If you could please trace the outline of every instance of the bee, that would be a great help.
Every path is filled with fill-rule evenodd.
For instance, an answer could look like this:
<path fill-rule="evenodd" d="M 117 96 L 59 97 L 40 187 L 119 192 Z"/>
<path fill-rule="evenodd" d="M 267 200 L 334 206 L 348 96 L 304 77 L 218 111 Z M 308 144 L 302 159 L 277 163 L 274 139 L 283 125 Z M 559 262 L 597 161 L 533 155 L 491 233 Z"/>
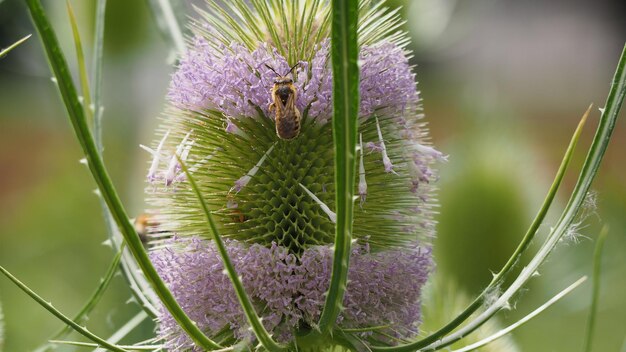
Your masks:
<path fill-rule="evenodd" d="M 278 76 L 274 79 L 274 85 L 271 91 L 272 101 L 268 107 L 270 112 L 275 111 L 275 118 L 276 132 L 279 138 L 287 140 L 291 140 L 299 135 L 301 124 L 301 118 L 300 111 L 296 108 L 295 103 L 297 96 L 297 90 L 290 75 L 298 63 L 291 67 L 287 74 L 283 75 L 278 74 L 270 65 L 265 65 Z"/>
<path fill-rule="evenodd" d="M 171 232 L 159 229 L 159 222 L 155 220 L 154 216 L 144 213 L 137 216 L 133 221 L 133 225 L 141 241 L 146 248 L 155 241 L 160 240 L 171 237 Z"/>
<path fill-rule="evenodd" d="M 149 239 L 149 227 L 152 221 L 153 221 L 150 215 L 144 213 L 137 216 L 134 220 L 134 227 L 136 231 L 139 236 L 141 241 L 144 245 L 148 243 Z"/>

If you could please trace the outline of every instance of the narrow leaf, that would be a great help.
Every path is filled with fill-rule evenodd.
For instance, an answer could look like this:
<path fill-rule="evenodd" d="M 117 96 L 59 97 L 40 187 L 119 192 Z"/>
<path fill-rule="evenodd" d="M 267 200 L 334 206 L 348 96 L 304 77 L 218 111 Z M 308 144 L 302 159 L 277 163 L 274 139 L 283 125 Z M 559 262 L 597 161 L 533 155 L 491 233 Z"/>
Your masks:
<path fill-rule="evenodd" d="M 509 333 L 521 326 L 545 310 L 552 305 L 560 300 L 579 286 L 588 278 L 586 277 L 582 277 L 539 307 L 532 312 L 516 322 L 492 335 L 475 343 L 453 351 L 451 352 L 464 352 L 473 351 L 488 344 Z"/>
<path fill-rule="evenodd" d="M 8 47 L 4 49 L 0 50 L 0 58 L 2 58 L 15 48 L 27 40 L 33 35 L 31 34 L 29 34 L 11 45 Z"/>
<path fill-rule="evenodd" d="M 58 82 L 58 87 L 66 107 L 76 135 L 85 154 L 89 168 L 110 211 L 131 252 L 145 276 L 152 286 L 164 305 L 179 324 L 200 347 L 210 350 L 222 347 L 207 337 L 185 313 L 165 284 L 150 261 L 139 237 L 129 219 L 104 165 L 86 121 L 85 116 L 78 98 L 65 58 L 60 49 L 57 38 L 41 5 L 38 0 L 26 0 L 27 4 L 34 22 L 40 35 L 52 69 Z"/>
<path fill-rule="evenodd" d="M 196 195 L 207 220 L 216 245 L 223 263 L 241 306 L 252 329 L 263 347 L 269 351 L 285 351 L 286 347 L 275 342 L 262 324 L 261 320 L 256 312 L 252 303 L 244 289 L 241 279 L 237 274 L 228 254 L 225 244 L 220 236 L 208 206 L 198 187 L 194 178 L 181 158 L 176 154 L 179 163 L 186 176 L 193 191 Z"/>
<path fill-rule="evenodd" d="M 112 351 L 123 352 L 126 350 L 115 345 L 92 333 L 59 311 L 43 299 L 27 286 L 6 270 L 4 267 L 0 266 L 0 272 L 6 276 L 10 280 L 24 292 L 27 294 L 40 305 L 80 334 L 99 345 L 107 348 Z"/>
<path fill-rule="evenodd" d="M 322 334 L 329 334 L 333 328 L 342 307 L 343 298 L 346 290 L 352 234 L 355 180 L 356 170 L 356 151 L 359 103 L 359 69 L 357 64 L 358 56 L 357 31 L 358 15 L 358 0 L 332 0 L 332 16 L 331 55 L 333 74 L 333 136 L 335 151 L 335 199 L 337 220 L 336 225 L 333 264 L 329 289 L 319 323 L 319 328 Z"/>
<path fill-rule="evenodd" d="M 69 0 L 66 0 L 66 4 L 68 15 L 69 17 L 73 35 L 79 70 L 79 74 L 83 97 L 83 106 L 87 119 L 91 123 L 93 123 L 93 112 L 91 104 L 91 95 L 89 87 L 89 82 L 83 49 L 79 31 L 74 12 L 72 8 Z"/>
<path fill-rule="evenodd" d="M 596 315 L 599 297 L 601 272 L 601 266 L 602 252 L 608 232 L 608 226 L 605 225 L 602 229 L 596 243 L 593 258 L 593 281 L 591 305 L 587 325 L 587 331 L 584 346 L 584 351 L 588 352 L 592 351 L 592 343 L 595 326 Z"/>

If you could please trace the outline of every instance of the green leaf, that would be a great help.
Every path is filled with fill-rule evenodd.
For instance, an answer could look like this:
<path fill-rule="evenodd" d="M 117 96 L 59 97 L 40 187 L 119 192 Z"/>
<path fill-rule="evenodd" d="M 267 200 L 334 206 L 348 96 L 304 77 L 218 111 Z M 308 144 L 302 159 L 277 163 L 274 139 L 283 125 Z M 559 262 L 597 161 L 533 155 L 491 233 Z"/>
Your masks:
<path fill-rule="evenodd" d="M 8 47 L 2 50 L 0 50 L 0 58 L 2 58 L 15 48 L 27 40 L 33 35 L 31 34 L 29 34 L 11 45 Z"/>
<path fill-rule="evenodd" d="M 221 347 L 206 336 L 184 312 L 158 274 L 151 262 L 136 231 L 131 223 L 107 172 L 90 131 L 64 56 L 61 51 L 56 36 L 42 7 L 38 0 L 27 0 L 27 4 L 36 27 L 39 32 L 51 66 L 58 83 L 58 87 L 64 102 L 75 133 L 86 156 L 89 168 L 108 207 L 130 250 L 142 271 L 152 286 L 164 305 L 180 325 L 199 346 L 209 350 Z"/>
<path fill-rule="evenodd" d="M 105 347 L 112 351 L 121 352 L 125 352 L 126 350 L 115 345 L 92 333 L 56 309 L 51 304 L 47 302 L 27 286 L 6 270 L 4 267 L 0 266 L 0 272 L 6 276 L 10 280 L 23 291 L 29 295 L 34 300 L 59 319 L 61 320 L 77 332 L 85 337 L 101 346 Z"/>
<path fill-rule="evenodd" d="M 269 351 L 285 351 L 286 347 L 275 342 L 262 324 L 261 320 L 255 310 L 250 299 L 246 293 L 242 282 L 235 269 L 229 256 L 225 245 L 219 233 L 208 206 L 195 180 L 182 160 L 177 154 L 176 156 L 184 172 L 189 183 L 199 202 L 208 222 L 215 243 L 217 247 L 224 266 L 235 291 L 240 304 L 255 335 L 263 347 Z"/>
<path fill-rule="evenodd" d="M 588 352 L 592 351 L 592 341 L 594 332 L 597 309 L 599 297 L 601 272 L 601 266 L 602 252 L 608 232 L 608 226 L 605 225 L 602 229 L 598 237 L 593 256 L 593 282 L 591 306 L 588 319 L 587 330 L 584 346 L 584 351 Z"/>
<path fill-rule="evenodd" d="M 358 123 L 359 101 L 359 69 L 357 64 L 358 56 L 357 28 L 358 18 L 358 0 L 332 0 L 332 9 L 331 55 L 333 74 L 333 119 L 332 123 L 335 154 L 335 206 L 337 218 L 336 226 L 333 265 L 329 289 L 319 323 L 319 328 L 322 334 L 329 334 L 333 327 L 342 308 L 342 303 L 346 288 L 352 235 L 355 181 L 356 169 L 356 150 Z"/>

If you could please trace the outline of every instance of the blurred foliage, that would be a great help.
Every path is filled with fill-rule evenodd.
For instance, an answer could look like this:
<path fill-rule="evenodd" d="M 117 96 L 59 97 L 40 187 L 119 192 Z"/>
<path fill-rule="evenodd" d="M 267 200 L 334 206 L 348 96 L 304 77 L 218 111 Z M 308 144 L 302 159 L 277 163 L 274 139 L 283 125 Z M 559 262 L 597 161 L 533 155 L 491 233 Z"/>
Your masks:
<path fill-rule="evenodd" d="M 2 306 L 0 301 L 0 352 L 4 351 L 3 350 L 4 342 L 4 317 L 2 311 Z"/>
<path fill-rule="evenodd" d="M 502 120 L 499 116 L 488 121 L 486 117 L 477 125 L 471 128 L 467 138 L 457 140 L 448 148 L 452 158 L 447 165 L 443 165 L 440 196 L 442 211 L 439 217 L 438 237 L 435 244 L 435 253 L 440 270 L 449 274 L 470 293 L 479 293 L 492 279 L 491 273 L 497 272 L 506 262 L 525 232 L 532 214 L 531 196 L 539 193 L 540 186 L 548 185 L 543 179 L 529 182 L 525 175 L 529 175 L 528 168 L 534 160 L 524 151 L 529 149 L 525 140 L 501 126 L 505 123 L 516 124 L 511 118 Z"/>
<path fill-rule="evenodd" d="M 576 123 L 590 101 L 602 105 L 611 75 L 626 33 L 618 18 L 626 5 L 617 1 L 586 2 L 582 1 L 525 2 L 486 0 L 472 2 L 420 0 L 392 0 L 389 5 L 402 6 L 414 39 L 416 71 L 434 144 L 451 158 L 441 169 L 439 235 L 435 243 L 441 296 L 444 308 L 426 307 L 426 329 L 436 329 L 448 313 L 484 286 L 521 238 L 548 187 Z M 0 62 L 0 263 L 68 315 L 75 313 L 97 284 L 114 253 L 101 244 L 106 238 L 92 179 L 78 160 L 82 157 L 54 88 L 36 35 Z M 167 62 L 168 51 L 143 1 L 108 0 L 104 67 L 105 159 L 131 215 L 143 211 L 143 180 L 149 157 L 137 148 L 138 143 L 148 144 L 162 107 L 171 69 Z M 611 225 L 604 254 L 601 291 L 594 348 L 598 351 L 618 351 L 624 343 L 626 275 L 626 164 L 623 153 L 626 148 L 626 124 L 622 115 L 594 188 L 598 193 L 598 213 L 587 218 L 579 244 L 564 242 L 517 303 L 518 310 L 501 314 L 502 325 L 510 323 L 542 303 L 577 278 L 590 273 L 594 239 L 603 223 Z M 569 351 L 582 349 L 590 289 L 588 284 L 512 334 L 516 345 L 523 351 Z M 59 323 L 5 280 L 0 280 L 0 299 L 4 303 L 6 351 L 24 351 L 36 347 L 59 328 Z M 119 276 L 87 324 L 96 333 L 106 336 L 138 310 Z M 0 0 L 0 48 L 34 31 L 21 0 Z M 51 12 L 68 57 L 75 57 L 63 1 L 48 0 L 43 2 Z M 86 49 L 90 47 L 93 27 L 93 1 L 73 1 Z M 424 6 L 452 6 L 446 27 L 429 28 Z M 130 340 L 148 338 L 153 325 L 147 322 Z M 563 202 L 574 178 L 571 172 L 558 201 Z M 592 133 L 585 134 L 578 150 L 586 148 Z"/>

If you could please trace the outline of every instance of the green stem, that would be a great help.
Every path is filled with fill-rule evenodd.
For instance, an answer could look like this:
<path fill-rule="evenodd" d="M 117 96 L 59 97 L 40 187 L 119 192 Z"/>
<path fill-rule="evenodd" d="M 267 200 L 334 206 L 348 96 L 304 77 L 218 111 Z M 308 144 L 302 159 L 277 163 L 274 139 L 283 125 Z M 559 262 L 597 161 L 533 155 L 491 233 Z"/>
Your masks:
<path fill-rule="evenodd" d="M 593 281 L 591 305 L 587 325 L 587 333 L 585 338 L 584 349 L 585 352 L 590 352 L 591 350 L 595 324 L 600 289 L 601 267 L 602 250 L 603 250 L 605 241 L 608 233 L 608 226 L 605 225 L 602 229 L 599 236 L 594 250 L 593 261 Z"/>
<path fill-rule="evenodd" d="M 573 222 L 584 201 L 607 147 L 626 93 L 626 46 L 625 46 L 619 61 L 608 97 L 593 141 L 573 192 L 558 222 L 538 252 L 518 277 L 496 302 L 471 322 L 451 335 L 444 337 L 439 337 L 424 350 L 437 350 L 457 341 L 473 331 L 508 303 L 507 302 L 517 291 L 533 274 L 554 248 L 562 236 Z M 372 347 L 372 351 L 414 351 L 423 347 L 423 340 L 409 344 L 393 347 Z"/>
<path fill-rule="evenodd" d="M 92 98 L 94 110 L 94 126 L 93 131 L 94 141 L 101 157 L 103 153 L 102 129 L 103 107 L 101 101 L 102 82 L 103 52 L 104 34 L 106 7 L 106 0 L 97 0 L 94 40 L 92 76 Z M 152 291 L 150 286 L 136 269 L 138 269 L 131 255 L 127 252 L 122 254 L 122 272 L 124 277 L 127 281 L 133 295 L 144 310 L 150 317 L 155 318 L 157 314 L 157 309 L 153 306 L 159 301 Z M 121 248 L 121 236 L 117 231 L 111 214 L 104 199 L 100 195 L 99 200 L 102 209 L 102 213 L 108 237 L 115 249 Z M 150 294 L 146 291 L 150 290 Z"/>
<path fill-rule="evenodd" d="M 232 284 L 245 315 L 257 338 L 263 347 L 269 351 L 282 351 L 286 350 L 286 346 L 280 345 L 273 340 L 263 325 L 261 320 L 255 310 L 250 299 L 246 293 L 240 277 L 239 277 L 229 256 L 225 245 L 219 233 L 208 206 L 195 181 L 185 164 L 177 155 L 177 159 L 181 166 L 193 191 L 196 195 L 203 211 L 207 219 L 212 235 L 229 278 Z"/>
<path fill-rule="evenodd" d="M 329 289 L 319 322 L 319 328 L 322 335 L 330 334 L 342 308 L 342 304 L 346 289 L 352 238 L 354 195 L 356 168 L 356 149 L 359 102 L 359 69 L 357 64 L 358 56 L 357 31 L 358 15 L 358 0 L 332 0 L 332 30 L 331 41 L 332 49 L 331 54 L 333 73 L 333 135 L 335 151 L 335 200 L 337 217 L 332 271 Z"/>
<path fill-rule="evenodd" d="M 40 35 L 52 69 L 58 81 L 58 87 L 66 107 L 74 130 L 87 159 L 89 168 L 112 215 L 130 250 L 142 271 L 167 309 L 183 330 L 187 332 L 192 340 L 201 347 L 210 350 L 221 347 L 206 336 L 185 313 L 165 284 L 150 261 L 141 241 L 129 219 L 118 195 L 105 168 L 87 123 L 70 74 L 65 58 L 62 53 L 55 34 L 47 18 L 39 0 L 26 0 L 29 9 L 34 22 Z"/>

